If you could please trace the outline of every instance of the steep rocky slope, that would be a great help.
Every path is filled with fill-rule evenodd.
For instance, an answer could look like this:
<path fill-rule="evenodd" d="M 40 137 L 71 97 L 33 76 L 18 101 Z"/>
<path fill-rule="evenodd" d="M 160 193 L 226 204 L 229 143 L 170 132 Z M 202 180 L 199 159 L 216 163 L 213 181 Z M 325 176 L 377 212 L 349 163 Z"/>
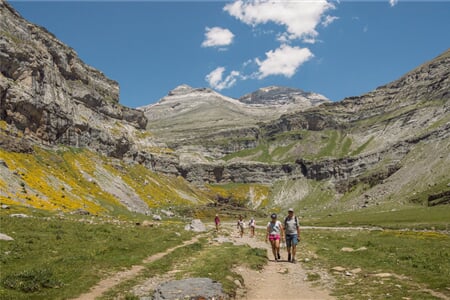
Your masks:
<path fill-rule="evenodd" d="M 32 24 L 23 19 L 5 1 L 0 1 L 0 114 L 1 118 L 37 142 L 48 144 L 64 144 L 79 147 L 90 147 L 108 155 L 121 157 L 132 148 L 134 131 L 145 128 L 147 121 L 142 112 L 122 106 L 118 103 L 119 91 L 118 83 L 106 77 L 99 71 L 83 63 L 78 57 L 75 51 L 58 40 L 50 33 L 43 28 Z"/>
<path fill-rule="evenodd" d="M 208 201 L 205 197 L 186 187 L 188 182 L 171 181 L 161 174 L 156 181 L 152 170 L 162 169 L 167 172 L 177 173 L 176 168 L 167 167 L 166 160 L 172 165 L 178 163 L 163 146 L 153 141 L 145 130 L 147 119 L 141 111 L 125 107 L 118 103 L 119 91 L 118 83 L 108 78 L 104 74 L 82 62 L 74 50 L 61 42 L 45 29 L 24 20 L 7 2 L 0 0 L 0 188 L 0 200 L 2 204 L 18 203 L 22 205 L 47 209 L 62 209 L 85 208 L 93 212 L 125 209 L 145 213 L 149 208 L 170 203 L 194 203 Z M 135 173 L 133 165 L 136 161 L 148 167 L 136 178 L 112 170 L 132 168 L 127 171 Z M 103 160 L 100 156 L 89 159 L 91 151 L 121 160 Z M 67 155 L 73 151 L 77 154 L 68 160 Z M 141 180 L 142 187 L 134 186 Z"/>

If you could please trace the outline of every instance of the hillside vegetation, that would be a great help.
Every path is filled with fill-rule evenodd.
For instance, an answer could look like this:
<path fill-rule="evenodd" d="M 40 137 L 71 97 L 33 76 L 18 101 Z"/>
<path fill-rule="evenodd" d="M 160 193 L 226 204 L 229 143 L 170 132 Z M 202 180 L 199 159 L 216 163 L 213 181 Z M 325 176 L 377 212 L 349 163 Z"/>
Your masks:
<path fill-rule="evenodd" d="M 85 149 L 62 147 L 58 149 L 43 149 L 35 146 L 33 153 L 18 153 L 10 152 L 0 149 L 2 160 L 0 167 L 1 174 L 0 185 L 3 191 L 0 195 L 1 204 L 17 207 L 23 207 L 23 212 L 28 208 L 36 208 L 42 210 L 67 212 L 82 211 L 97 215 L 128 216 L 133 212 L 144 214 L 149 214 L 157 209 L 189 205 L 196 206 L 210 202 L 211 195 L 192 186 L 181 177 L 171 177 L 155 173 L 139 164 L 128 164 L 116 159 L 106 157 Z"/>

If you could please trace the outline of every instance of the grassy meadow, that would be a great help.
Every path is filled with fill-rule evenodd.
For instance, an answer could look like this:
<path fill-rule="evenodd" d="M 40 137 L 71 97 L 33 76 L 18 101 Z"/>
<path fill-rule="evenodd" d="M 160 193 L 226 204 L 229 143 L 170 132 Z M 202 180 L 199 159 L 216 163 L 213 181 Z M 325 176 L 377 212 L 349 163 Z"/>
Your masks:
<path fill-rule="evenodd" d="M 77 218 L 63 219 L 56 217 L 36 217 L 22 218 L 12 217 L 2 214 L 0 218 L 1 232 L 12 237 L 14 241 L 0 241 L 0 299 L 67 299 L 75 296 L 87 290 L 107 274 L 138 264 L 145 258 L 153 254 L 164 251 L 169 248 L 178 245 L 184 241 L 191 238 L 191 234 L 187 231 L 182 230 L 181 223 L 172 223 L 150 228 L 137 226 L 133 222 L 127 221 L 102 220 L 97 218 L 81 219 Z"/>
<path fill-rule="evenodd" d="M 208 277 L 221 283 L 226 293 L 232 297 L 237 293 L 237 280 L 245 285 L 240 275 L 234 271 L 237 265 L 261 270 L 267 262 L 266 249 L 255 249 L 245 246 L 213 242 L 218 233 L 213 230 L 200 234 L 198 241 L 184 245 L 167 254 L 161 259 L 145 263 L 144 259 L 154 254 L 164 252 L 193 238 L 195 233 L 183 230 L 186 222 L 175 218 L 158 222 L 152 227 L 141 226 L 144 217 L 130 216 L 126 219 L 91 216 L 57 215 L 36 211 L 27 218 L 12 217 L 3 209 L 0 213 L 0 232 L 13 237 L 14 241 L 0 241 L 0 299 L 70 299 L 86 292 L 103 278 L 136 265 L 142 265 L 143 269 L 134 277 L 122 282 L 103 295 L 100 299 L 140 299 L 132 292 L 133 288 L 145 282 L 148 278 L 177 279 L 192 277 Z M 307 270 L 307 280 L 316 285 L 323 285 L 325 273 L 333 279 L 332 294 L 338 299 L 448 299 L 450 295 L 450 236 L 448 231 L 428 231 L 422 229 L 445 228 L 449 206 L 427 208 L 423 207 L 403 211 L 375 212 L 366 211 L 366 222 L 351 213 L 314 219 L 300 218 L 301 225 L 330 226 L 375 226 L 380 228 L 373 230 L 336 230 L 305 227 L 302 231 L 301 240 L 297 254 L 298 263 Z M 256 235 L 262 239 L 264 229 L 258 227 Z M 263 225 L 268 219 L 258 219 L 256 224 Z M 213 221 L 209 218 L 202 221 L 208 223 Z"/>
<path fill-rule="evenodd" d="M 450 205 L 442 205 L 430 207 L 419 205 L 411 205 L 400 208 L 397 206 L 376 207 L 359 210 L 344 212 L 336 212 L 332 213 L 306 217 L 302 219 L 302 224 L 313 226 L 368 226 L 385 228 L 390 229 L 401 229 L 432 230 L 450 231 Z"/>
<path fill-rule="evenodd" d="M 70 216 L 64 217 L 41 215 L 25 218 L 11 217 L 3 212 L 0 216 L 0 231 L 14 238 L 13 241 L 0 241 L 0 299 L 70 299 L 88 291 L 90 287 L 109 275 L 129 268 L 134 265 L 144 265 L 143 271 L 136 277 L 124 282 L 104 295 L 102 299 L 110 299 L 116 297 L 135 298 L 127 290 L 147 278 L 164 274 L 174 269 L 178 270 L 173 279 L 180 279 L 186 277 L 208 277 L 221 282 L 226 293 L 233 295 L 236 289 L 235 280 L 243 281 L 241 276 L 232 271 L 235 266 L 245 264 L 250 268 L 260 269 L 266 264 L 266 250 L 237 246 L 230 243 L 220 244 L 210 243 L 210 239 L 200 238 L 198 242 L 178 248 L 156 261 L 144 264 L 142 260 L 154 254 L 164 252 L 192 238 L 194 233 L 184 230 L 185 222 L 174 220 L 154 223 L 153 228 L 135 224 L 142 221 L 119 220 L 110 218 Z M 213 239 L 215 232 L 208 232 Z"/>
<path fill-rule="evenodd" d="M 345 231 L 336 231 L 307 229 L 303 232 L 302 237 L 303 241 L 300 245 L 299 258 L 315 280 L 320 280 L 320 273 L 314 270 L 318 268 L 327 270 L 332 273 L 336 281 L 333 294 L 339 299 L 446 299 L 450 296 L 450 237 L 448 233 L 441 233 L 425 231 L 382 230 L 366 231 L 353 230 Z"/>

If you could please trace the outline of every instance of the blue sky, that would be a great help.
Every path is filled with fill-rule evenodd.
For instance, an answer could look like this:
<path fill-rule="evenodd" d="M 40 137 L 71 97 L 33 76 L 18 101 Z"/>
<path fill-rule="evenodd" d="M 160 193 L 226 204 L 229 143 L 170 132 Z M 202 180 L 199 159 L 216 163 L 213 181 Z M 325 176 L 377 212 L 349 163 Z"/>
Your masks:
<path fill-rule="evenodd" d="M 224 95 L 236 98 L 265 86 L 276 85 L 292 87 L 322 94 L 334 101 L 363 94 L 394 80 L 423 63 L 432 59 L 450 47 L 450 1 L 339 1 L 311 0 L 269 1 L 265 0 L 239 1 L 98 1 L 13 1 L 9 2 L 24 18 L 45 28 L 76 51 L 83 61 L 101 71 L 120 85 L 120 104 L 131 107 L 145 106 L 157 101 L 178 85 L 187 84 L 193 87 L 210 87 Z"/>

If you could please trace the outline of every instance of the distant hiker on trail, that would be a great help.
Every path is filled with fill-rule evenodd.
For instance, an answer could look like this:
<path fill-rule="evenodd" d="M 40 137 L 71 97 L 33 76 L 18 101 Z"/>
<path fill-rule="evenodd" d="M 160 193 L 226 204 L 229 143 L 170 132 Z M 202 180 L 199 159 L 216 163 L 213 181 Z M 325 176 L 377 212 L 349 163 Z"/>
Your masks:
<path fill-rule="evenodd" d="M 288 254 L 288 261 L 295 263 L 296 251 L 296 247 L 300 239 L 300 230 L 297 216 L 295 216 L 293 208 L 288 208 L 288 215 L 285 219 L 284 224 L 284 228 L 286 236 L 285 241 L 286 239 L 286 246 Z"/>
<path fill-rule="evenodd" d="M 280 252 L 280 239 L 284 239 L 284 231 L 283 226 L 281 222 L 277 220 L 277 216 L 274 212 L 271 216 L 271 220 L 268 224 L 267 226 L 266 243 L 269 238 L 272 247 L 272 251 L 275 258 L 275 261 L 279 261 L 281 259 Z"/>
<path fill-rule="evenodd" d="M 240 214 L 239 219 L 237 223 L 237 227 L 239 231 L 240 236 L 242 239 L 244 232 L 244 221 L 242 216 Z"/>
<path fill-rule="evenodd" d="M 215 221 L 216 231 L 219 231 L 220 221 L 220 219 L 217 213 L 215 216 L 214 223 Z"/>
<path fill-rule="evenodd" d="M 252 217 L 250 221 L 249 220 L 250 233 L 250 237 L 254 237 L 255 235 L 255 229 L 256 223 L 253 217 Z"/>

